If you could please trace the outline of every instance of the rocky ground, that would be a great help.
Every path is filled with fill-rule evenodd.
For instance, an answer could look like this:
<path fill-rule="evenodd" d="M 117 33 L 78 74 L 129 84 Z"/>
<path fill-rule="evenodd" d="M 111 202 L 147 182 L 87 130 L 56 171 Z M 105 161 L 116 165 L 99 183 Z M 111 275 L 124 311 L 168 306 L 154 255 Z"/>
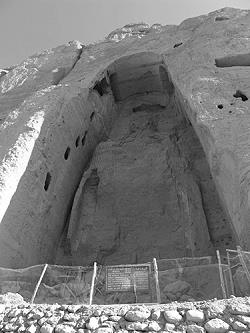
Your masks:
<path fill-rule="evenodd" d="M 168 305 L 162 305 L 152 304 L 147 306 L 143 305 L 104 306 L 72 305 L 48 305 L 44 304 L 40 305 L 25 303 L 18 294 L 9 294 L 0 296 L 0 332 L 52 333 L 111 333 L 116 332 L 120 333 L 137 332 L 170 332 L 205 333 L 250 332 L 250 298 L 234 298 L 219 301 L 215 300 L 193 303 L 179 303 L 175 302 Z"/>

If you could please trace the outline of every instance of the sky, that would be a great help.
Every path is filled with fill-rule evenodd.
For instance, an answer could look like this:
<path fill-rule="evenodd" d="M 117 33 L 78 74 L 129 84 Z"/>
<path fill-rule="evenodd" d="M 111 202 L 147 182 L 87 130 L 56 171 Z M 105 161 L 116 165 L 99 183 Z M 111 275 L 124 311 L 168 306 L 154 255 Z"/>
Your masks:
<path fill-rule="evenodd" d="M 85 44 L 101 40 L 113 30 L 128 23 L 144 22 L 149 24 L 160 23 L 164 25 L 169 24 L 178 24 L 186 18 L 202 15 L 220 8 L 227 7 L 232 7 L 246 9 L 250 9 L 250 0 L 0 0 L 0 68 L 4 68 L 19 63 L 28 56 L 45 49 L 54 47 L 72 40 L 78 40 Z"/>

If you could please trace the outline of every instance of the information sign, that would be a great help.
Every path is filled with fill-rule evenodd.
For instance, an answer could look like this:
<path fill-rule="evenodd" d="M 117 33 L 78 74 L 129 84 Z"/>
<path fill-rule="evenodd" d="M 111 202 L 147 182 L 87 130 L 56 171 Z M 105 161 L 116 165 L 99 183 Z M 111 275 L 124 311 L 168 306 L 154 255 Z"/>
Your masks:
<path fill-rule="evenodd" d="M 149 264 L 140 264 L 136 265 L 124 265 L 106 266 L 106 291 L 110 292 L 125 291 L 132 291 L 136 290 L 140 291 L 149 289 L 149 276 L 151 265 Z"/>

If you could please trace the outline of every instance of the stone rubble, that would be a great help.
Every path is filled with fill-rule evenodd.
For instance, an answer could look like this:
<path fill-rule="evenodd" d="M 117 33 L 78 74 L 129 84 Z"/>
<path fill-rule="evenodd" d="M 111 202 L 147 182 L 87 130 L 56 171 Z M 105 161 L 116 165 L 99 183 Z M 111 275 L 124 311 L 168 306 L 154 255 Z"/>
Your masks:
<path fill-rule="evenodd" d="M 216 318 L 208 321 L 205 325 L 205 329 L 206 329 L 208 333 L 224 333 L 228 331 L 230 327 L 231 326 L 222 320 L 218 318 Z"/>
<path fill-rule="evenodd" d="M 203 327 L 196 325 L 190 324 L 192 325 L 188 325 L 187 329 L 187 333 L 205 333 L 205 329 Z"/>
<path fill-rule="evenodd" d="M 182 317 L 177 310 L 169 310 L 164 312 L 164 316 L 167 321 L 168 322 L 173 324 L 177 324 L 181 322 L 182 321 Z"/>
<path fill-rule="evenodd" d="M 198 310 L 188 310 L 186 314 L 186 316 L 187 320 L 192 321 L 196 323 L 202 323 L 204 321 L 205 317 L 203 312 Z"/>
<path fill-rule="evenodd" d="M 250 297 L 244 298 L 235 298 L 227 300 L 190 303 L 174 303 L 163 305 L 127 305 L 99 306 L 95 305 L 91 306 L 85 305 L 60 305 L 56 304 L 50 305 L 25 303 L 16 305 L 8 303 L 0 304 L 0 332 L 5 333 L 9 332 L 26 333 L 108 333 L 167 332 L 171 333 L 175 332 L 190 333 L 221 333 L 244 332 L 250 332 L 250 315 L 245 315 L 250 305 Z M 211 318 L 211 309 L 213 309 L 213 318 Z"/>

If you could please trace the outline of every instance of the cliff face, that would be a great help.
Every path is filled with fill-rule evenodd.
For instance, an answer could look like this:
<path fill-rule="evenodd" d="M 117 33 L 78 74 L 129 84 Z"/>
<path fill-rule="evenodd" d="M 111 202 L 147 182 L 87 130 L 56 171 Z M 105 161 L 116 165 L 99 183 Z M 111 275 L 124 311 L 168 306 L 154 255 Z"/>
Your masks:
<path fill-rule="evenodd" d="M 226 8 L 209 14 L 186 20 L 178 26 L 136 27 L 135 32 L 131 26 L 110 35 L 104 42 L 86 46 L 73 42 L 31 57 L 9 71 L 0 72 L 0 116 L 1 120 L 0 145 L 0 265 L 18 267 L 49 261 L 85 264 L 95 260 L 107 263 L 140 262 L 153 256 L 168 257 L 210 254 L 214 249 L 234 246 L 235 240 L 246 248 L 250 248 L 249 193 L 249 165 L 250 121 L 249 108 L 250 82 L 249 78 L 250 64 L 249 42 L 250 34 L 250 11 Z"/>

